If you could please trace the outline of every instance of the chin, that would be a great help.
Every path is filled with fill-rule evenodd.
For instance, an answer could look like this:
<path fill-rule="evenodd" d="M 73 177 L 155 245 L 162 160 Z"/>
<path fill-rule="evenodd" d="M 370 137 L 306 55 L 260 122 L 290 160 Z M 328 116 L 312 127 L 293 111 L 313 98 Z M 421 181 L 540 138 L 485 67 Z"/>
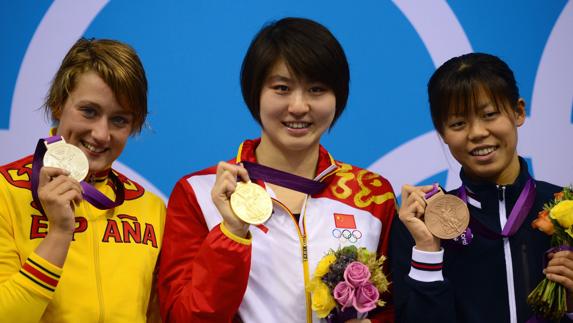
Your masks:
<path fill-rule="evenodd" d="M 97 164 L 99 165 L 90 165 L 89 173 L 92 174 L 96 174 L 101 172 L 110 168 L 112 166 L 104 166 Z"/>
<path fill-rule="evenodd" d="M 491 181 L 493 181 L 495 182 L 500 175 L 501 173 L 501 171 L 495 170 L 480 170 L 473 173 L 477 176 L 479 180 L 480 179 Z"/>
<path fill-rule="evenodd" d="M 294 138 L 288 142 L 287 142 L 285 146 L 290 150 L 297 151 L 304 150 L 314 146 L 318 144 L 320 142 L 316 142 L 313 140 L 308 139 L 310 138 L 304 138 L 300 137 L 302 138 Z"/>

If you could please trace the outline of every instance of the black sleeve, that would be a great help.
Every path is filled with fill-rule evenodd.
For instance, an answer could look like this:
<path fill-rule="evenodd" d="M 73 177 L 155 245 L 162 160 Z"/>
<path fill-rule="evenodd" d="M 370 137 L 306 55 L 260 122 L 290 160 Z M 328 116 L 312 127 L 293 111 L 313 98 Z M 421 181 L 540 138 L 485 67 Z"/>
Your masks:
<path fill-rule="evenodd" d="M 392 224 L 389 257 L 390 266 L 392 271 L 393 291 L 393 298 L 395 306 L 396 322 L 401 323 L 415 323 L 422 322 L 429 323 L 433 322 L 440 323 L 455 323 L 455 309 L 453 293 L 449 281 L 423 282 L 412 279 L 408 275 L 410 269 L 412 248 L 414 243 L 409 232 L 399 219 L 397 215 Z"/>

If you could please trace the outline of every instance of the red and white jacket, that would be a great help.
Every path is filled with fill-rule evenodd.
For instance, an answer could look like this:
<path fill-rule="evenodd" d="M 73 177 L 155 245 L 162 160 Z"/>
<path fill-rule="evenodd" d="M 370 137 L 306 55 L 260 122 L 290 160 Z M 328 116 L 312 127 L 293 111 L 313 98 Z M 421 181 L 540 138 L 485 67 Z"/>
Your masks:
<path fill-rule="evenodd" d="M 273 216 L 262 225 L 251 227 L 249 237 L 245 239 L 232 235 L 221 222 L 222 218 L 212 201 L 210 193 L 216 177 L 216 166 L 186 176 L 177 182 L 169 200 L 163 248 L 160 258 L 159 281 L 159 295 L 162 315 L 164 322 L 229 322 L 233 321 L 256 322 L 320 322 L 310 305 L 310 294 L 305 291 L 319 261 L 329 250 L 352 244 L 387 255 L 391 224 L 396 210 L 395 198 L 389 181 L 377 174 L 334 160 L 324 148 L 320 147 L 316 180 L 328 183 L 322 192 L 306 198 L 299 220 L 277 199 L 274 193 L 264 182 L 258 181 L 273 198 Z M 255 150 L 260 140 L 245 140 L 233 162 L 249 161 L 256 162 Z M 374 321 L 393 322 L 393 309 L 391 305 L 370 317 Z"/>

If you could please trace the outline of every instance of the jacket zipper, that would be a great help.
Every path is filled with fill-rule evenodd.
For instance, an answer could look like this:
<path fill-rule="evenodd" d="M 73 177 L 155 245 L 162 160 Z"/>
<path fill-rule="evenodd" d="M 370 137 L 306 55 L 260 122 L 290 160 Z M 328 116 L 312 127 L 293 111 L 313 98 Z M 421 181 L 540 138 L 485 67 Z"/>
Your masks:
<path fill-rule="evenodd" d="M 101 279 L 100 262 L 98 244 L 97 225 L 97 218 L 93 217 L 93 215 L 88 212 L 88 208 L 84 202 L 83 208 L 86 215 L 90 218 L 94 219 L 94 223 L 92 231 L 92 241 L 94 266 L 95 280 L 97 292 L 97 296 L 99 305 L 99 309 L 98 322 L 104 322 L 105 311 L 104 310 L 104 300 Z"/>
<path fill-rule="evenodd" d="M 516 303 L 515 292 L 514 276 L 510 242 L 508 237 L 504 237 L 503 242 L 505 261 L 506 274 L 507 284 L 508 298 L 510 314 L 510 323 L 517 323 Z M 505 200 L 505 186 L 498 186 L 499 210 L 499 217 L 501 228 L 505 226 L 507 222 L 507 216 Z"/>
<path fill-rule="evenodd" d="M 307 323 L 312 323 L 312 310 L 310 293 L 307 291 L 310 281 L 310 277 L 308 263 L 308 245 L 306 233 L 306 204 L 308 200 L 308 195 L 307 195 L 301 209 L 302 229 L 299 225 L 295 217 L 288 207 L 278 200 L 273 198 L 273 200 L 279 205 L 288 213 L 295 224 L 295 227 L 299 236 L 299 240 L 301 243 L 301 249 L 303 264 L 303 272 L 305 292 L 306 311 Z"/>

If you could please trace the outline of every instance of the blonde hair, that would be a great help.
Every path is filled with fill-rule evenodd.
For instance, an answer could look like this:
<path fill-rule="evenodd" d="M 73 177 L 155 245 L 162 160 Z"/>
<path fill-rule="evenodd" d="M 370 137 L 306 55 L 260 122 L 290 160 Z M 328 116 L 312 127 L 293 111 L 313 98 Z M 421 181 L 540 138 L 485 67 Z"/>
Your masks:
<path fill-rule="evenodd" d="M 66 55 L 53 79 L 43 106 L 47 115 L 54 121 L 61 114 L 64 104 L 75 87 L 79 76 L 90 71 L 96 72 L 110 88 L 123 108 L 127 109 L 133 116 L 133 125 L 132 134 L 140 132 L 145 122 L 147 114 L 147 92 L 148 86 L 144 68 L 134 49 L 128 45 L 115 40 L 103 39 L 93 39 L 80 38 L 72 47 Z"/>

